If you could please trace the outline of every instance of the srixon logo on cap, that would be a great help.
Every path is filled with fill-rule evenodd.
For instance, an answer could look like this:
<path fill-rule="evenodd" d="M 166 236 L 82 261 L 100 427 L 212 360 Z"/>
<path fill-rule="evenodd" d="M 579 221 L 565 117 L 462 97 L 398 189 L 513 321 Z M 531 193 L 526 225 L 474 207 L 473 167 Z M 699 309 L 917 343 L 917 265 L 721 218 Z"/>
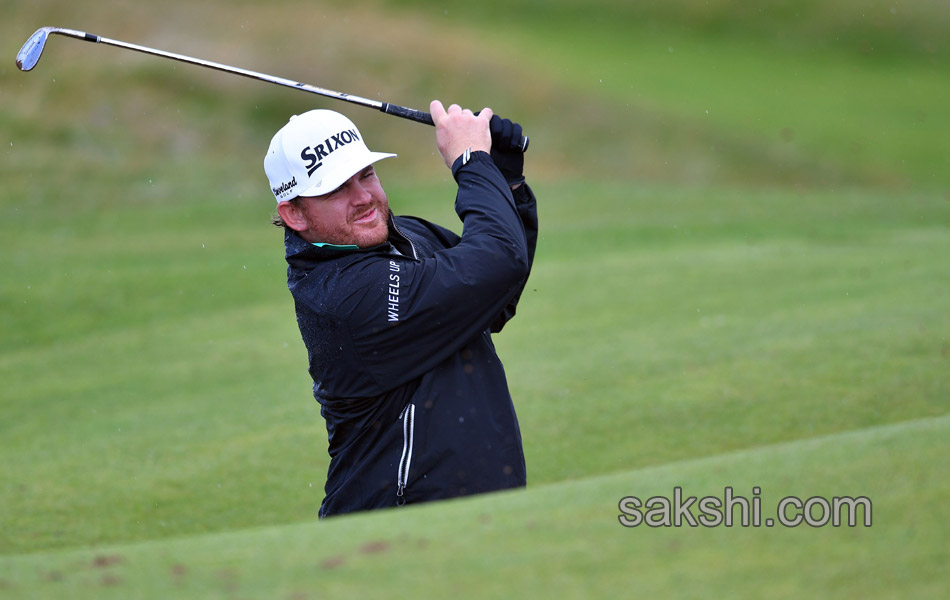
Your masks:
<path fill-rule="evenodd" d="M 308 146 L 301 151 L 300 155 L 303 160 L 307 162 L 307 168 L 308 176 L 312 175 L 315 170 L 322 166 L 322 159 L 328 156 L 338 149 L 344 146 L 360 139 L 356 129 L 344 130 L 338 134 L 332 136 L 314 147 Z"/>

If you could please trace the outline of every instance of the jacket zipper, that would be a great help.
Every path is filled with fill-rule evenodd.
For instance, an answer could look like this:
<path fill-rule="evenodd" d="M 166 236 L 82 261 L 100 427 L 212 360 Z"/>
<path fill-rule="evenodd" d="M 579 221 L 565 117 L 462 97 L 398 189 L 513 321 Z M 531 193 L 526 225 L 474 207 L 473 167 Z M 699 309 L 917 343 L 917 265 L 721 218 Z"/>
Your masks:
<path fill-rule="evenodd" d="M 393 227 L 399 235 L 405 239 L 409 244 L 412 251 L 413 257 L 414 259 L 418 260 L 418 256 L 414 244 L 410 238 L 402 232 L 396 224 L 394 218 L 392 221 Z"/>
<path fill-rule="evenodd" d="M 406 407 L 400 417 L 403 422 L 403 449 L 401 458 L 399 464 L 397 478 L 397 505 L 401 506 L 406 503 L 404 493 L 407 485 L 410 466 L 412 456 L 414 436 L 414 416 L 415 408 L 414 404 L 410 403 Z"/>

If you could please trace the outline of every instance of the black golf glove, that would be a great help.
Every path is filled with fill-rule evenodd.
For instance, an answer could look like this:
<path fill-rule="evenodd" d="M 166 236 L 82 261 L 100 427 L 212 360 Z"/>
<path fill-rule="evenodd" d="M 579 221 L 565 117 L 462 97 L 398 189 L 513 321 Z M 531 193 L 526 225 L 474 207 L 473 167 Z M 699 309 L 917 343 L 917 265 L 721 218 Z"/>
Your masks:
<path fill-rule="evenodd" d="M 494 114 L 490 121 L 490 129 L 492 144 L 490 155 L 494 163 L 505 178 L 510 187 L 525 182 L 523 174 L 524 158 L 524 153 L 521 146 L 523 135 L 522 126 L 507 119 L 503 119 Z"/>

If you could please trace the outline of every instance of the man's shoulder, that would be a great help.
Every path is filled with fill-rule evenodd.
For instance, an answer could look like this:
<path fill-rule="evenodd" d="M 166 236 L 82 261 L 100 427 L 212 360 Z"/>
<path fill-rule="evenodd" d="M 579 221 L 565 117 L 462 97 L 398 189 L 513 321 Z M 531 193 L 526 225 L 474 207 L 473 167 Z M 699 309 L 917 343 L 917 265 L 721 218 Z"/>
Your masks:
<path fill-rule="evenodd" d="M 431 227 L 438 227 L 438 226 L 423 218 L 411 215 L 394 215 L 393 219 L 397 227 L 415 230 L 427 229 Z"/>
<path fill-rule="evenodd" d="M 460 238 L 456 233 L 449 229 L 438 224 L 422 218 L 408 215 L 394 217 L 396 225 L 399 229 L 410 236 L 414 241 L 422 238 L 435 244 L 434 250 L 451 247 L 457 244 Z"/>

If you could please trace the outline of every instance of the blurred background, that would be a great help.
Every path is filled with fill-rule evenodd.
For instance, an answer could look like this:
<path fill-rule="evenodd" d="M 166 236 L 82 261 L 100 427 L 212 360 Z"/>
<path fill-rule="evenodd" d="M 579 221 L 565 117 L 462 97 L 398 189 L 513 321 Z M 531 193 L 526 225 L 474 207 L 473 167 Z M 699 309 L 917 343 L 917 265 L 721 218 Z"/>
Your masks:
<path fill-rule="evenodd" d="M 424 108 L 433 96 L 478 107 L 489 104 L 532 125 L 539 144 L 534 166 L 538 176 L 627 177 L 636 182 L 725 183 L 792 185 L 867 183 L 898 187 L 946 187 L 945 110 L 947 9 L 940 2 L 775 1 L 753 7 L 730 0 L 621 3 L 616 1 L 486 2 L 473 6 L 416 1 L 362 2 L 354 6 L 290 2 L 215 2 L 162 6 L 141 2 L 63 3 L 4 1 L 6 47 L 14 52 L 39 24 L 50 23 L 286 77 L 345 92 Z M 290 113 L 333 101 L 113 48 L 96 49 L 55 37 L 36 72 L 25 76 L 10 65 L 2 71 L 6 110 L 31 110 L 30 133 L 75 127 L 79 137 L 121 153 L 125 145 L 157 150 L 163 163 L 196 155 L 205 162 L 221 144 L 235 160 L 258 159 L 260 142 Z M 372 130 L 376 145 L 418 147 L 399 167 L 426 165 L 429 131 L 343 105 Z"/>
<path fill-rule="evenodd" d="M 696 591 L 731 588 L 715 576 L 719 543 L 737 555 L 750 598 L 769 584 L 799 595 L 825 589 L 860 595 L 946 590 L 946 518 L 911 517 L 914 499 L 946 499 L 947 479 L 937 473 L 950 396 L 950 63 L 950 4 L 936 1 L 700 0 L 484 0 L 478 3 L 384 0 L 350 3 L 232 0 L 185 2 L 0 0 L 0 444 L 0 589 L 27 589 L 51 569 L 34 553 L 313 522 L 327 465 L 325 438 L 286 284 L 281 232 L 267 224 L 274 209 L 261 164 L 268 141 L 290 116 L 316 107 L 338 110 L 356 121 L 371 149 L 400 154 L 378 168 L 394 210 L 462 229 L 453 210 L 454 184 L 434 148 L 434 129 L 339 101 L 123 50 L 53 35 L 35 71 L 23 74 L 13 63 L 20 46 L 42 25 L 70 28 L 424 110 L 432 98 L 496 112 L 521 123 L 531 139 L 525 171 L 539 198 L 542 229 L 537 261 L 516 320 L 496 339 L 521 419 L 536 513 L 576 524 L 543 556 L 531 550 L 544 533 L 517 520 L 495 539 L 462 529 L 471 549 L 439 545 L 460 532 L 433 533 L 426 560 L 462 556 L 474 578 L 500 567 L 474 557 L 481 543 L 526 544 L 522 560 L 551 570 L 556 591 L 570 591 L 569 582 L 624 582 L 624 569 L 608 561 L 576 570 L 577 560 L 623 548 L 621 567 L 656 555 L 648 541 L 618 540 L 594 526 L 616 519 L 617 488 L 586 487 L 615 474 L 648 486 L 655 466 L 671 465 L 665 481 L 716 491 L 729 484 L 761 485 L 775 494 L 880 493 L 887 515 L 873 535 L 788 539 L 751 535 L 702 542 L 689 559 L 673 555 L 650 581 L 667 596 L 688 571 Z M 675 470 L 689 461 L 853 433 L 833 454 L 787 454 L 717 469 Z M 359 518 L 306 538 L 318 548 L 365 538 Z M 773 554 L 800 567 L 797 575 L 757 568 Z M 493 505 L 500 514 L 523 515 L 517 496 Z M 877 430 L 911 423 L 890 441 L 882 446 Z M 855 439 L 880 452 L 855 459 Z M 896 564 L 890 550 L 915 541 Z M 833 570 L 839 552 L 854 563 Z"/>

